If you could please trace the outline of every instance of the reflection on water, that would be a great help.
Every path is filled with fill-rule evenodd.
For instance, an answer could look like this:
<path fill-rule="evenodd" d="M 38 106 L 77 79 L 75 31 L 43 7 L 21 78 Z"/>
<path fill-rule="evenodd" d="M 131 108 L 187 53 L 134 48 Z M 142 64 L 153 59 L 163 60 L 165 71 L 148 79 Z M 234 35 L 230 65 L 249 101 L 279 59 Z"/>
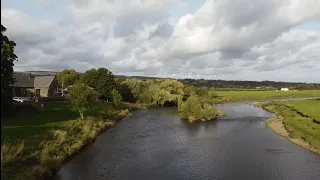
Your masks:
<path fill-rule="evenodd" d="M 121 121 L 113 128 L 104 133 L 91 145 L 61 168 L 56 178 L 65 180 L 84 179 L 102 180 L 107 179 L 153 179 L 227 179 L 290 180 L 313 180 L 318 179 L 320 157 L 284 139 L 265 127 L 264 121 L 274 115 L 245 103 L 232 103 L 217 106 L 222 111 L 228 112 L 226 117 L 220 117 L 215 121 L 211 121 L 192 124 L 183 123 L 178 116 L 176 108 L 153 108 L 136 111 L 130 116 Z"/>

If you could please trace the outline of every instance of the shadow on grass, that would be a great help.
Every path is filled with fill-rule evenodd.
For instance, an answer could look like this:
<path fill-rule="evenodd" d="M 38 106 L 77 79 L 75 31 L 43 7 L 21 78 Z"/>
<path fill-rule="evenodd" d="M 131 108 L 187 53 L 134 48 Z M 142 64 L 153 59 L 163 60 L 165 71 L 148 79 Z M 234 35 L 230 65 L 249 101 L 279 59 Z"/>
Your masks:
<path fill-rule="evenodd" d="M 79 118 L 79 113 L 75 112 L 65 103 L 57 103 L 55 104 L 45 104 L 43 109 L 44 110 L 40 112 L 35 114 L 29 114 L 22 116 L 18 116 L 5 120 L 0 123 L 2 124 L 1 131 L 1 140 L 12 139 L 10 140 L 23 139 L 29 141 L 35 141 L 31 140 L 36 136 L 39 136 L 47 132 L 52 129 L 64 127 L 63 126 L 67 123 L 78 118 Z M 91 116 L 96 116 L 105 112 L 107 108 L 111 108 L 111 104 L 106 102 L 98 102 L 88 113 L 87 111 L 86 115 Z M 40 105 L 37 105 L 37 108 L 40 108 Z M 40 141 L 39 137 L 36 139 Z"/>

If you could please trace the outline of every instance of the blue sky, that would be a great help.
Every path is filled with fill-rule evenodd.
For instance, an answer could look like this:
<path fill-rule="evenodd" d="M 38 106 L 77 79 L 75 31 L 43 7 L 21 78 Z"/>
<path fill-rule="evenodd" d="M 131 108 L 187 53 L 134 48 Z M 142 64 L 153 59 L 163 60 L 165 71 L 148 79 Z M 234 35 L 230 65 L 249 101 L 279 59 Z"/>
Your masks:
<path fill-rule="evenodd" d="M 53 1 L 43 0 L 47 2 L 41 3 L 39 2 L 41 1 L 33 0 L 2 0 L 2 8 L 5 8 L 16 9 L 22 12 L 35 19 L 39 19 L 40 20 L 45 18 L 49 19 L 60 20 L 68 13 L 68 9 L 67 2 L 64 0 L 55 0 Z"/>

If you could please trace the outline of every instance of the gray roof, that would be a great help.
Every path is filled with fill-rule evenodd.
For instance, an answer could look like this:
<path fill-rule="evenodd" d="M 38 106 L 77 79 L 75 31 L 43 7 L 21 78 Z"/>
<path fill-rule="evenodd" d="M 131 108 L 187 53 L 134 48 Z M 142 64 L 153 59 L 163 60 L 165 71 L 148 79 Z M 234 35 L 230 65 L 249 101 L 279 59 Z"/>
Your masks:
<path fill-rule="evenodd" d="M 13 77 L 15 78 L 15 82 L 13 86 L 16 87 L 34 87 L 34 78 L 32 77 L 27 76 L 15 75 L 14 73 Z"/>
<path fill-rule="evenodd" d="M 45 87 L 49 87 L 50 85 L 53 81 L 55 77 L 56 76 L 35 76 L 34 83 L 34 87 L 38 87 L 40 88 Z"/>
<path fill-rule="evenodd" d="M 20 75 L 14 74 L 14 77 L 16 82 L 14 83 L 14 87 L 27 87 L 31 88 L 36 87 L 38 88 L 49 87 L 51 83 L 52 83 L 55 78 L 55 76 L 32 76 L 32 77 L 24 75 Z"/>

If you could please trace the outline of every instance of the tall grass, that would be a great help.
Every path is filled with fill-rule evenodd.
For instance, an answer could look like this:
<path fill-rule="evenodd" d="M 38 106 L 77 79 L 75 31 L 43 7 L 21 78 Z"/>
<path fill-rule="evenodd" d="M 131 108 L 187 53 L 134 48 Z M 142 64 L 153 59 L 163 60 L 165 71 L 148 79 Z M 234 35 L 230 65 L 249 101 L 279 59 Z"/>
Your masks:
<path fill-rule="evenodd" d="M 37 151 L 39 163 L 32 166 L 26 168 L 21 177 L 27 177 L 31 179 L 42 179 L 53 174 L 69 157 L 75 154 L 81 150 L 84 146 L 93 141 L 100 132 L 107 127 L 111 127 L 114 123 L 113 121 L 99 118 L 88 117 L 84 119 L 77 119 L 74 121 L 68 123 L 63 129 L 53 130 L 47 133 L 40 144 L 40 148 L 38 152 Z"/>
<path fill-rule="evenodd" d="M 12 164 L 20 158 L 21 153 L 23 150 L 25 145 L 23 141 L 21 142 L 15 142 L 17 143 L 10 142 L 6 142 L 2 144 L 1 151 L 1 170 L 8 165 Z"/>
<path fill-rule="evenodd" d="M 26 118 L 20 117 L 14 120 L 5 122 L 2 128 L 2 136 L 11 139 L 24 140 L 24 143 L 16 144 L 3 143 L 2 148 L 2 170 L 1 168 L 2 179 L 33 179 L 38 180 L 51 178 L 59 168 L 67 159 L 76 154 L 83 148 L 94 140 L 100 132 L 109 127 L 113 126 L 116 121 L 128 115 L 129 111 L 127 108 L 134 109 L 139 107 L 127 104 L 118 109 L 111 108 L 110 103 L 98 103 L 91 111 L 86 114 L 89 116 L 82 120 L 64 104 L 46 105 L 44 111 L 38 114 Z"/>

